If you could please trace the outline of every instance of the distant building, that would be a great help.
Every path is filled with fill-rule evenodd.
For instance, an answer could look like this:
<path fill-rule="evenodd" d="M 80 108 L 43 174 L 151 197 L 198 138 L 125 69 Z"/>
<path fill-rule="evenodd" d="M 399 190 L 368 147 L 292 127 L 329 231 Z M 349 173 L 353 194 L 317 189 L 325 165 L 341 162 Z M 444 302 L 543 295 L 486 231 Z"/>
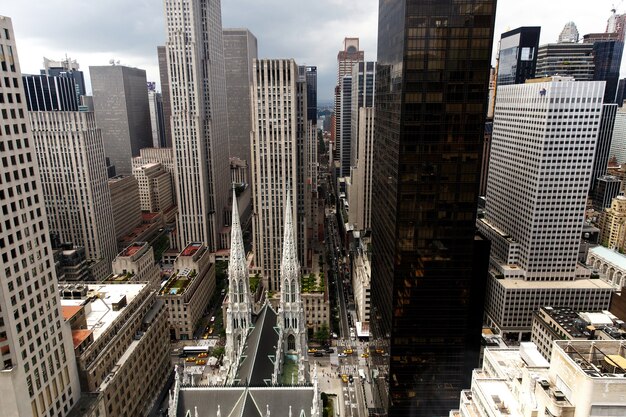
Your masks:
<path fill-rule="evenodd" d="M 306 66 L 306 73 L 307 95 L 307 120 L 312 122 L 313 125 L 317 125 L 317 66 Z"/>
<path fill-rule="evenodd" d="M 138 184 L 134 176 L 118 176 L 108 180 L 108 187 L 110 192 L 113 215 L 114 226 L 117 240 L 128 234 L 142 222 L 141 209 Z"/>
<path fill-rule="evenodd" d="M 626 249 L 626 197 L 622 196 L 618 196 L 613 199 L 610 207 L 605 210 L 601 215 L 600 219 L 601 239 L 602 245 L 611 249 L 623 250 Z"/>
<path fill-rule="evenodd" d="M 161 89 L 164 127 L 164 135 L 165 141 L 163 147 L 172 148 L 171 116 L 171 105 L 170 90 L 166 51 L 165 46 L 157 46 L 157 51 L 159 71 L 159 76 Z"/>
<path fill-rule="evenodd" d="M 115 167 L 117 175 L 131 175 L 131 158 L 139 155 L 140 148 L 152 147 L 152 134 L 150 128 L 150 118 L 146 74 L 145 70 L 118 65 L 93 66 L 89 68 L 93 93 L 93 101 L 97 124 L 101 130 L 105 148 L 105 153 Z"/>
<path fill-rule="evenodd" d="M 95 279 L 100 279 L 109 274 L 112 260 L 117 252 L 112 201 L 108 187 L 103 142 L 100 129 L 96 125 L 94 114 L 90 112 L 48 111 L 29 113 L 34 142 L 37 149 L 37 159 L 42 182 L 44 199 L 51 232 L 56 233 L 63 243 L 71 243 L 85 248 L 87 258 L 95 263 L 92 267 Z M 64 126 L 64 130 L 58 130 L 59 125 Z"/>
<path fill-rule="evenodd" d="M 370 301 L 371 263 L 370 259 L 371 255 L 367 243 L 363 240 L 362 243 L 357 249 L 354 257 L 352 269 L 352 287 L 354 292 L 355 308 L 358 322 L 369 326 L 371 305 Z"/>
<path fill-rule="evenodd" d="M 501 34 L 498 66 L 497 83 L 498 87 L 503 85 L 524 83 L 526 79 L 534 78 L 537 61 L 537 56 L 541 27 L 520 27 Z"/>
<path fill-rule="evenodd" d="M 112 264 L 112 269 L 113 275 L 107 279 L 108 282 L 115 283 L 126 282 L 147 283 L 156 289 L 160 288 L 161 280 L 160 278 L 161 274 L 160 268 L 155 264 L 154 251 L 151 245 L 146 242 L 135 242 L 126 248 L 117 255 Z"/>
<path fill-rule="evenodd" d="M 626 98 L 626 78 L 623 78 L 618 81 L 618 85 L 615 102 L 617 106 L 622 107 L 623 103 Z"/>
<path fill-rule="evenodd" d="M 74 344 L 74 351 L 78 365 L 82 392 L 98 394 L 104 403 L 105 414 L 100 417 L 112 417 L 124 415 L 147 415 L 167 381 L 171 371 L 167 310 L 162 300 L 156 299 L 156 290 L 147 283 L 139 284 L 76 284 L 60 286 L 61 308 L 65 321 L 71 324 Z"/>
<path fill-rule="evenodd" d="M 190 340 L 194 338 L 194 333 L 201 318 L 216 287 L 215 274 L 215 262 L 206 247 L 200 243 L 191 243 L 181 251 L 174 263 L 172 274 L 160 290 L 158 298 L 164 300 L 169 312 L 169 319 L 170 337 L 179 340 Z"/>
<path fill-rule="evenodd" d="M 154 90 L 154 83 L 149 83 L 153 89 L 148 91 L 148 100 L 150 116 L 150 123 L 152 134 L 152 147 L 157 148 L 166 147 L 165 132 L 165 123 L 163 109 L 162 95 Z"/>
<path fill-rule="evenodd" d="M 616 164 L 626 164 L 626 107 L 620 107 L 616 113 L 609 154 L 609 158 L 616 157 Z"/>
<path fill-rule="evenodd" d="M 594 81 L 606 81 L 606 85 L 604 99 L 604 103 L 614 103 L 617 91 L 624 45 L 624 41 L 619 39 L 618 33 L 594 33 L 585 35 L 584 34 L 583 43 L 593 45 L 594 72 Z"/>
<path fill-rule="evenodd" d="M 593 203 L 595 211 L 602 211 L 611 206 L 613 199 L 619 195 L 621 191 L 621 180 L 615 176 L 605 175 L 597 179 L 593 195 Z"/>
<path fill-rule="evenodd" d="M 595 156 L 594 157 L 590 187 L 590 193 L 595 189 L 598 178 L 599 178 L 607 173 L 608 161 L 610 156 L 611 140 L 613 136 L 614 128 L 618 106 L 615 104 L 603 104 Z"/>
<path fill-rule="evenodd" d="M 86 91 L 84 77 L 84 73 L 79 70 L 80 67 L 77 61 L 69 58 L 59 61 L 54 61 L 44 57 L 44 69 L 40 70 L 41 75 L 44 75 L 56 77 L 66 78 L 71 80 L 73 84 L 72 90 L 76 96 L 76 100 L 80 102 L 80 97 L 86 95 Z"/>
<path fill-rule="evenodd" d="M 66 77 L 41 75 L 22 75 L 25 92 L 25 97 L 28 111 L 79 111 L 79 103 L 74 90 L 74 81 Z"/>
<path fill-rule="evenodd" d="M 174 205 L 174 191 L 172 188 L 172 180 L 171 175 L 164 167 L 161 163 L 148 163 L 144 165 L 136 166 L 133 160 L 133 176 L 137 179 L 140 202 L 140 208 L 142 211 L 155 212 L 164 212 L 169 209 Z"/>
<path fill-rule="evenodd" d="M 63 247 L 55 248 L 53 243 L 53 253 L 55 257 L 55 265 L 58 259 L 57 278 L 61 281 L 78 281 L 83 282 L 92 281 L 93 277 L 91 271 L 91 261 L 87 259 L 84 247 L 77 247 L 67 244 L 63 245 Z"/>
<path fill-rule="evenodd" d="M 593 51 L 593 44 L 565 43 L 558 43 L 556 44 L 547 44 L 539 46 L 535 75 L 538 77 L 545 77 L 557 75 L 562 76 L 571 76 L 577 81 L 593 81 L 595 69 Z"/>
<path fill-rule="evenodd" d="M 576 26 L 574 22 L 570 21 L 565 25 L 558 38 L 558 43 L 579 43 L 579 33 Z"/>

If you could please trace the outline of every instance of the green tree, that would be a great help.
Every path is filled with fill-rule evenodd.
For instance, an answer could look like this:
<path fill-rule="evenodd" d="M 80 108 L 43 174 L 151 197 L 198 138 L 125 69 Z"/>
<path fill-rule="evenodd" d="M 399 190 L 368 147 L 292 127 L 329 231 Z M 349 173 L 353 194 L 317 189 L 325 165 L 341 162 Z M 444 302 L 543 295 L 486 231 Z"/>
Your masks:
<path fill-rule="evenodd" d="M 330 336 L 329 329 L 327 325 L 323 324 L 320 328 L 315 334 L 314 337 L 318 342 L 322 343 L 328 340 Z"/>

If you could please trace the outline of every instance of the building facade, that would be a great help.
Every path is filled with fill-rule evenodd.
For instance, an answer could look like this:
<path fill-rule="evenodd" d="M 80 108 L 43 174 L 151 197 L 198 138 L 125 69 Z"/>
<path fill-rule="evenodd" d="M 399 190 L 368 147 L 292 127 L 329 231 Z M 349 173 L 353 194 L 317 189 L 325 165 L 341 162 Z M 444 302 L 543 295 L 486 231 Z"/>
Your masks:
<path fill-rule="evenodd" d="M 112 264 L 112 269 L 113 277 L 109 278 L 108 281 L 135 282 L 143 282 L 147 283 L 154 288 L 159 288 L 161 281 L 161 273 L 160 268 L 156 265 L 152 246 L 147 242 L 135 242 L 127 247 L 117 255 Z"/>
<path fill-rule="evenodd" d="M 161 163 L 148 163 L 137 167 L 133 161 L 133 175 L 136 179 L 138 184 L 140 203 L 140 207 L 142 211 L 155 212 L 162 212 L 171 208 L 174 204 L 171 174 L 165 169 Z"/>
<path fill-rule="evenodd" d="M 0 93 L 5 99 L 0 104 L 0 109 L 12 116 L 1 120 L 0 155 L 3 162 L 3 180 L 0 184 L 0 202 L 3 212 L 3 221 L 0 227 L 0 268 L 2 275 L 0 294 L 0 402 L 2 414 L 13 416 L 67 416 L 80 397 L 80 392 L 76 364 L 72 357 L 72 340 L 69 327 L 64 324 L 60 313 L 57 282 L 48 226 L 34 140 L 29 127 L 26 102 L 22 100 L 24 89 L 12 23 L 10 17 L 0 16 L 0 47 L 4 52 L 0 57 Z"/>
<path fill-rule="evenodd" d="M 85 248 L 87 258 L 95 263 L 93 269 L 96 280 L 102 278 L 110 273 L 111 263 L 117 252 L 112 202 L 108 187 L 103 140 L 100 129 L 96 125 L 94 113 L 88 112 L 30 112 L 29 115 L 41 178 L 45 205 L 51 232 L 56 233 L 63 242 L 69 242 Z M 60 124 L 65 126 L 65 132 L 57 129 Z"/>
<path fill-rule="evenodd" d="M 150 117 L 146 74 L 145 70 L 118 65 L 92 66 L 89 69 L 93 94 L 93 101 L 97 124 L 101 130 L 105 148 L 105 153 L 115 167 L 117 175 L 131 175 L 131 158 L 139 155 L 140 148 L 152 147 L 152 135 L 150 125 Z"/>
<path fill-rule="evenodd" d="M 594 73 L 595 69 L 592 44 L 568 43 L 558 43 L 541 45 L 538 50 L 537 63 L 535 73 L 537 77 L 545 77 L 557 75 L 564 76 L 570 76 L 579 81 L 590 81 L 594 80 Z"/>
<path fill-rule="evenodd" d="M 171 106 L 170 91 L 168 70 L 167 61 L 167 56 L 165 46 L 157 46 L 157 52 L 159 71 L 159 76 L 161 89 L 163 110 L 164 132 L 165 143 L 162 147 L 172 148 L 171 123 Z"/>
<path fill-rule="evenodd" d="M 140 198 L 139 188 L 137 179 L 131 175 L 119 176 L 107 180 L 110 193 L 113 213 L 114 228 L 116 233 L 116 238 L 119 239 L 127 235 L 136 227 L 141 224 L 142 220 Z"/>
<path fill-rule="evenodd" d="M 374 384 L 375 404 L 389 415 L 445 416 L 458 400 L 458 391 L 469 384 L 471 370 L 478 359 L 482 318 L 481 310 L 489 244 L 475 235 L 475 218 L 488 90 L 495 10 L 495 1 L 472 3 L 471 11 L 461 13 L 455 2 L 410 0 L 403 2 L 381 2 L 379 10 L 377 71 L 376 75 L 374 164 L 372 186 L 377 195 L 372 204 L 372 296 L 370 345 L 390 354 L 373 357 L 374 367 L 388 378 L 377 378 Z"/>
<path fill-rule="evenodd" d="M 622 196 L 618 196 L 611 201 L 611 206 L 604 211 L 600 216 L 601 242 L 603 246 L 612 249 L 622 250 L 626 249 L 626 197 Z"/>
<path fill-rule="evenodd" d="M 220 1 L 206 2 L 198 0 L 165 0 L 166 36 L 166 49 L 172 116 L 171 122 L 175 169 L 176 199 L 178 207 L 177 228 L 177 245 L 180 250 L 192 242 L 201 242 L 212 252 L 219 250 L 220 234 L 224 233 L 225 215 L 228 205 L 230 182 L 228 152 L 228 125 L 226 87 Z"/>
<path fill-rule="evenodd" d="M 594 190 L 598 179 L 599 178 L 607 173 L 608 162 L 611 146 L 611 139 L 613 135 L 614 128 L 618 106 L 615 104 L 607 104 L 603 104 L 595 156 L 593 164 L 590 192 Z"/>
<path fill-rule="evenodd" d="M 23 81 L 28 111 L 79 111 L 79 102 L 76 96 L 75 85 L 74 81 L 70 78 L 57 76 L 39 75 L 23 75 Z"/>
<path fill-rule="evenodd" d="M 522 27 L 505 32 L 501 35 L 497 79 L 497 85 L 522 84 L 525 80 L 534 78 L 537 62 L 537 56 L 539 44 L 539 40 L 541 27 Z"/>
<path fill-rule="evenodd" d="M 622 181 L 617 177 L 610 175 L 603 175 L 597 179 L 595 188 L 593 194 L 593 204 L 594 210 L 601 212 L 605 209 L 611 206 L 612 200 L 621 193 L 621 185 Z"/>
<path fill-rule="evenodd" d="M 594 81 L 606 81 L 606 85 L 604 99 L 604 103 L 614 103 L 616 95 L 624 46 L 624 41 L 619 39 L 619 33 L 594 33 L 584 35 L 583 42 L 593 45 L 594 70 Z"/>

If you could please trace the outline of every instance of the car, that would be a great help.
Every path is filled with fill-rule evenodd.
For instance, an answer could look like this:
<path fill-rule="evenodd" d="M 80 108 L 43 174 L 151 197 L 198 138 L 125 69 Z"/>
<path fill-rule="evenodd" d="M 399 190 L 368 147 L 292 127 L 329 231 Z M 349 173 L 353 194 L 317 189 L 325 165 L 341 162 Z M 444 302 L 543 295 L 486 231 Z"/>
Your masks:
<path fill-rule="evenodd" d="M 197 357 L 201 359 L 203 358 L 207 358 L 208 357 L 208 353 L 204 352 L 203 352 L 199 354 L 198 355 Z"/>
<path fill-rule="evenodd" d="M 212 316 L 210 320 L 210 321 L 212 324 L 215 320 L 215 316 Z"/>
<path fill-rule="evenodd" d="M 354 379 L 352 375 L 349 375 L 348 377 L 349 383 L 353 383 Z"/>
<path fill-rule="evenodd" d="M 379 354 L 383 354 L 385 351 L 382 349 L 379 348 L 374 351 Z"/>
<path fill-rule="evenodd" d="M 309 348 L 308 351 L 308 353 L 316 353 L 317 351 L 317 349 L 315 348 Z"/>
<path fill-rule="evenodd" d="M 348 383 L 349 380 L 347 375 L 346 374 L 342 374 L 341 377 L 341 378 L 344 383 Z"/>
<path fill-rule="evenodd" d="M 194 357 L 189 357 L 184 360 L 187 362 L 195 362 L 196 360 L 196 358 Z"/>
<path fill-rule="evenodd" d="M 339 352 L 338 357 L 346 357 L 348 356 L 344 353 L 340 353 Z"/>
<path fill-rule="evenodd" d="M 204 340 L 208 339 L 209 335 L 210 334 L 207 333 L 203 334 L 202 339 L 206 339 Z"/>
<path fill-rule="evenodd" d="M 333 353 L 336 351 L 332 348 L 327 348 L 326 351 L 326 353 Z"/>
<path fill-rule="evenodd" d="M 344 354 L 349 355 L 353 353 L 353 349 L 349 348 L 345 349 L 343 351 Z"/>
<path fill-rule="evenodd" d="M 206 360 L 200 359 L 196 361 L 195 364 L 201 366 L 206 365 Z"/>
<path fill-rule="evenodd" d="M 362 353 L 360 356 L 363 358 L 368 358 L 369 356 L 369 354 L 367 353 Z"/>

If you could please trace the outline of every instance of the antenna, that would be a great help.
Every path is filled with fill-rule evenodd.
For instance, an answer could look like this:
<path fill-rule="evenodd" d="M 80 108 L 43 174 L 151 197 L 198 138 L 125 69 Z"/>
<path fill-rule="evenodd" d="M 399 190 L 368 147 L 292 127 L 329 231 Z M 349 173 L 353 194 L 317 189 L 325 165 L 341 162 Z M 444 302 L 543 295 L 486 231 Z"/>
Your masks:
<path fill-rule="evenodd" d="M 109 62 L 110 65 L 115 65 L 115 61 L 114 59 L 110 59 Z"/>

